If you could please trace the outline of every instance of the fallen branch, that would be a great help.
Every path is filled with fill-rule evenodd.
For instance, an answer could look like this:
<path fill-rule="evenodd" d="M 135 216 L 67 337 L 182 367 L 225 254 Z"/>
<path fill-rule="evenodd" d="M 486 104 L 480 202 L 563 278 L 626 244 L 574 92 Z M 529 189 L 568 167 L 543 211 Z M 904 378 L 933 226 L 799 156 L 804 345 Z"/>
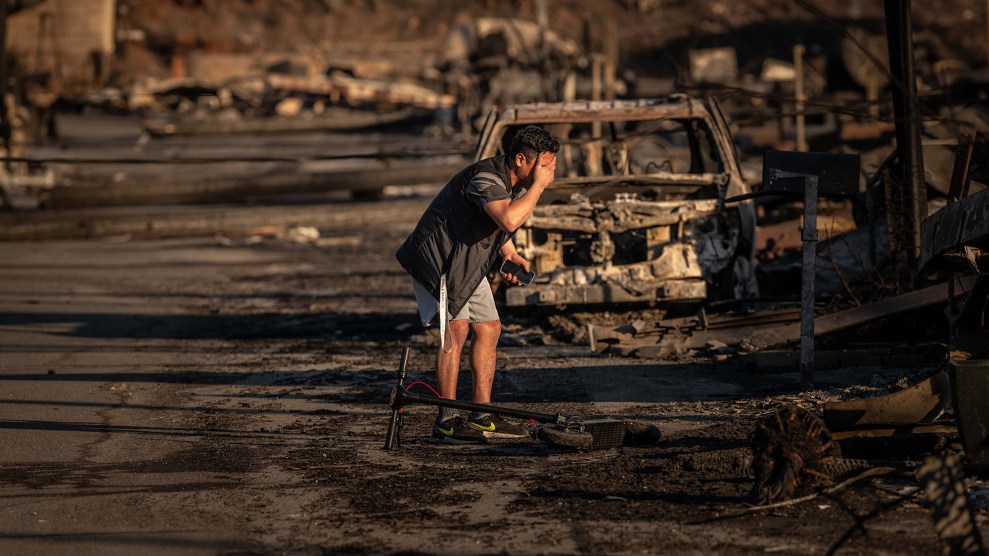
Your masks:
<path fill-rule="evenodd" d="M 867 478 L 886 475 L 902 471 L 902 470 L 890 467 L 876 467 L 865 471 L 833 486 L 816 493 L 775 503 L 736 509 L 713 517 L 698 521 L 690 522 L 690 524 L 699 524 L 737 517 L 748 514 L 791 506 L 815 499 L 820 496 L 833 494 L 855 483 Z"/>

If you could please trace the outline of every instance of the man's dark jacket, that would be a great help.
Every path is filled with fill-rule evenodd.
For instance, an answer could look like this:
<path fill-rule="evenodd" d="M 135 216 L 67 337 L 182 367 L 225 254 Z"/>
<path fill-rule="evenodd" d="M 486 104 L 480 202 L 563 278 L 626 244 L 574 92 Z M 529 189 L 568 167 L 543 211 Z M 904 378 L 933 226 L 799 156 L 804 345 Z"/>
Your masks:
<path fill-rule="evenodd" d="M 492 266 L 501 260 L 500 248 L 512 235 L 501 230 L 491 217 L 468 197 L 467 191 L 470 180 L 480 172 L 494 173 L 500 177 L 513 200 L 526 191 L 521 187 L 512 188 L 507 157 L 499 156 L 482 160 L 469 166 L 454 176 L 432 201 L 415 228 L 396 253 L 396 257 L 403 268 L 438 300 L 440 288 L 440 275 L 447 274 L 448 312 L 454 315 L 460 312 Z"/>

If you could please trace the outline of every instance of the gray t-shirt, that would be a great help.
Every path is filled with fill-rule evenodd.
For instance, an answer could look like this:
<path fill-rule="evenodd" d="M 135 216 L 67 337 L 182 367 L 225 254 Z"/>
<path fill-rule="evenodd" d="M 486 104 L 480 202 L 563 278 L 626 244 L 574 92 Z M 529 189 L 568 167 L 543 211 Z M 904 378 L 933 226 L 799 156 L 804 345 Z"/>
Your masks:
<path fill-rule="evenodd" d="M 511 198 L 509 187 L 503 182 L 501 177 L 493 173 L 487 172 L 480 172 L 472 178 L 467 187 L 467 194 L 471 201 L 475 203 L 479 208 L 483 209 L 484 205 L 492 201 L 496 201 Z"/>

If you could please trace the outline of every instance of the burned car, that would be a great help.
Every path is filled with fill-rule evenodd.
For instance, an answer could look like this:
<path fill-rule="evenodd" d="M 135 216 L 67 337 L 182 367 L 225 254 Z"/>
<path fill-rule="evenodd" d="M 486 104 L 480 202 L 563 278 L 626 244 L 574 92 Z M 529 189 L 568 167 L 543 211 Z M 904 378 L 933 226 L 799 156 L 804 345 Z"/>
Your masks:
<path fill-rule="evenodd" d="M 505 290 L 505 301 L 508 306 L 697 301 L 756 296 L 753 257 L 755 218 L 751 203 L 725 204 L 725 198 L 750 192 L 741 177 L 737 155 L 726 123 L 716 103 L 678 95 L 656 100 L 537 103 L 513 106 L 488 115 L 478 145 L 476 160 L 505 153 L 516 131 L 530 124 L 544 127 L 560 141 L 556 181 L 542 196 L 530 219 L 514 236 L 514 244 L 538 274 L 531 286 Z"/>

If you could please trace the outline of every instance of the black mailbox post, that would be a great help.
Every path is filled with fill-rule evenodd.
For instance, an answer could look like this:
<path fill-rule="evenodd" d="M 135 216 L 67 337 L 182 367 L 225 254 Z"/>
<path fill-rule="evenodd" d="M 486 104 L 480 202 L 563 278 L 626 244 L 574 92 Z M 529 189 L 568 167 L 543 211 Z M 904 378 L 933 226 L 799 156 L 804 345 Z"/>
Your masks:
<path fill-rule="evenodd" d="M 818 197 L 852 196 L 858 193 L 860 161 L 859 155 L 809 152 L 766 151 L 764 155 L 763 172 L 763 187 L 759 191 L 727 199 L 726 202 L 733 202 L 761 196 L 780 195 L 804 196 L 804 223 L 802 234 L 801 334 L 800 349 L 801 386 L 808 390 L 814 386 L 814 347 L 815 267 L 818 233 L 816 224 Z"/>

